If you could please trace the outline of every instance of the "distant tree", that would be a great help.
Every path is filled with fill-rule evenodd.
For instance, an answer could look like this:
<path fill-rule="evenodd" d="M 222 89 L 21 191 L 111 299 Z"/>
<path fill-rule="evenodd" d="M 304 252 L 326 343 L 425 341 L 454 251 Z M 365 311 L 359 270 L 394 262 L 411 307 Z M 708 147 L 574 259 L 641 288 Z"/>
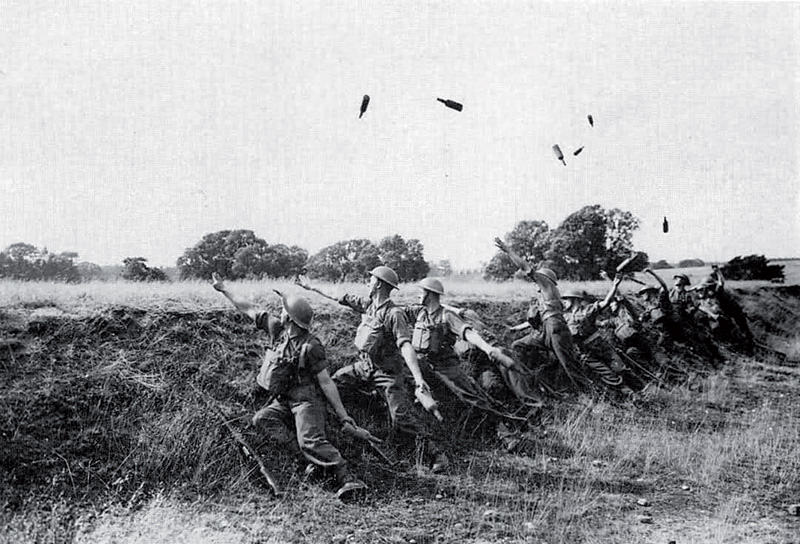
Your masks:
<path fill-rule="evenodd" d="M 550 247 L 544 257 L 553 262 L 553 267 L 559 278 L 570 280 L 592 280 L 600 278 L 600 271 L 606 269 L 609 259 L 606 243 L 606 232 L 607 224 L 605 210 L 598 205 L 584 207 L 566 218 L 553 234 Z"/>
<path fill-rule="evenodd" d="M 102 267 L 94 263 L 84 261 L 76 264 L 76 268 L 81 281 L 88 281 L 100 279 L 103 277 L 103 272 Z"/>
<path fill-rule="evenodd" d="M 16 243 L 7 247 L 0 255 L 0 277 L 6 277 L 23 280 L 36 281 L 40 280 L 72 282 L 78 281 L 80 277 L 74 262 L 79 255 L 74 252 L 65 252 L 58 254 L 48 252 L 46 248 L 40 250 L 31 244 L 23 243 Z"/>
<path fill-rule="evenodd" d="M 662 259 L 651 265 L 650 268 L 654 270 L 661 269 L 667 269 L 674 268 L 667 261 Z"/>
<path fill-rule="evenodd" d="M 268 264 L 267 269 L 267 275 L 274 278 L 283 277 L 293 277 L 301 273 L 306 266 L 308 259 L 308 252 L 304 249 L 297 246 L 288 247 L 282 244 L 277 244 L 269 247 L 269 254 L 267 260 Z"/>
<path fill-rule="evenodd" d="M 544 260 L 551 243 L 552 233 L 545 221 L 519 221 L 514 229 L 505 235 L 504 240 L 513 250 L 530 262 L 535 264 Z M 517 268 L 504 252 L 498 251 L 483 269 L 484 278 L 503 281 L 512 278 Z"/>
<path fill-rule="evenodd" d="M 379 255 L 383 264 L 393 269 L 403 282 L 412 282 L 426 277 L 430 269 L 424 258 L 424 246 L 416 239 L 405 240 L 398 234 L 381 239 L 378 245 Z"/>
<path fill-rule="evenodd" d="M 550 230 L 545 222 L 539 221 L 522 221 L 504 238 L 510 247 L 534 265 L 546 265 L 554 269 L 559 277 L 570 280 L 594 280 L 601 278 L 600 271 L 613 275 L 617 266 L 633 254 L 632 235 L 639 227 L 640 221 L 631 213 L 617 208 L 606 210 L 598 204 L 584 207 L 570 215 L 554 230 Z M 484 278 L 503 280 L 513 277 L 516 268 L 503 252 L 498 252 L 484 269 Z M 628 268 L 629 272 L 641 270 L 647 266 L 649 256 L 640 252 Z"/>
<path fill-rule="evenodd" d="M 681 260 L 678 264 L 678 268 L 684 268 L 701 267 L 705 266 L 705 262 L 700 259 L 687 259 Z"/>
<path fill-rule="evenodd" d="M 640 220 L 630 212 L 614 208 L 605 212 L 606 220 L 606 257 L 603 269 L 609 273 L 634 252 L 632 239 L 634 231 L 640 227 Z M 627 271 L 640 271 L 648 266 L 648 258 L 646 253 L 639 252 L 636 259 L 627 266 Z"/>
<path fill-rule="evenodd" d="M 146 265 L 147 259 L 142 257 L 130 257 L 123 260 L 124 268 L 122 274 L 122 278 L 130 281 L 165 282 L 170 280 L 161 268 L 151 268 Z"/>
<path fill-rule="evenodd" d="M 785 278 L 783 265 L 770 265 L 764 255 L 754 255 L 744 257 L 738 256 L 728 262 L 720 269 L 723 275 L 726 279 L 737 280 L 764 280 L 782 282 Z"/>
<path fill-rule="evenodd" d="M 224 230 L 207 234 L 194 247 L 186 249 L 184 253 L 177 261 L 181 279 L 193 278 L 208 279 L 214 271 L 226 278 L 231 279 L 240 279 L 246 277 L 249 269 L 240 266 L 235 269 L 237 251 L 253 246 L 252 253 L 241 260 L 253 263 L 247 259 L 254 253 L 259 254 L 266 249 L 267 244 L 263 239 L 259 238 L 250 230 Z"/>
<path fill-rule="evenodd" d="M 349 281 L 357 282 L 365 280 L 368 276 L 370 270 L 381 264 L 378 248 L 370 241 L 366 239 L 353 239 L 338 242 L 321 250 L 309 258 L 306 266 L 309 277 L 313 279 L 321 279 L 334 282 Z"/>
<path fill-rule="evenodd" d="M 436 277 L 448 277 L 453 273 L 452 266 L 449 260 L 445 259 L 444 260 L 440 260 L 435 263 L 429 263 L 429 274 L 430 274 Z"/>

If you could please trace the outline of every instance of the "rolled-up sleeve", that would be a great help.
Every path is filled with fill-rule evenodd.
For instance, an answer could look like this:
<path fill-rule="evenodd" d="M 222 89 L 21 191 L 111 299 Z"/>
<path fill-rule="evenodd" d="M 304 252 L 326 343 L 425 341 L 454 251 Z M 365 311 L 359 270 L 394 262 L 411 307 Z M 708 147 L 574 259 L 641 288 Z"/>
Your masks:
<path fill-rule="evenodd" d="M 393 308 L 387 313 L 384 326 L 391 330 L 396 340 L 396 344 L 399 349 L 402 345 L 411 341 L 411 334 L 409 324 L 403 309 L 398 307 Z"/>
<path fill-rule="evenodd" d="M 443 318 L 450 331 L 462 340 L 466 340 L 465 336 L 467 331 L 473 328 L 470 324 L 453 312 L 445 310 Z"/>
<path fill-rule="evenodd" d="M 326 368 L 328 365 L 324 348 L 319 340 L 315 338 L 309 342 L 309 347 L 307 353 L 306 366 L 310 374 L 314 376 Z"/>
<path fill-rule="evenodd" d="M 370 303 L 370 299 L 349 294 L 345 294 L 338 300 L 339 304 L 350 308 L 360 313 L 364 313 L 366 309 Z"/>
<path fill-rule="evenodd" d="M 269 314 L 265 311 L 261 311 L 256 314 L 254 322 L 257 329 L 265 331 L 273 341 L 277 340 L 283 328 L 279 320 Z"/>

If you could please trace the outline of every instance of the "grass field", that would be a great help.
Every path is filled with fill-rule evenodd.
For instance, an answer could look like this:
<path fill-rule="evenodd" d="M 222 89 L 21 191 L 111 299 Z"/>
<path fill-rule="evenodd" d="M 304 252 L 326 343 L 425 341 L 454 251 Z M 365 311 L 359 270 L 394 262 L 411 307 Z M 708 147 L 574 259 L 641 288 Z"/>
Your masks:
<path fill-rule="evenodd" d="M 72 285 L 0 283 L 0 338 L 3 342 L 0 447 L 6 458 L 0 464 L 0 542 L 215 542 L 372 542 L 413 543 L 464 542 L 596 543 L 661 542 L 787 543 L 800 541 L 800 520 L 790 508 L 800 502 L 800 366 L 800 292 L 769 284 L 733 282 L 761 340 L 790 353 L 790 360 L 732 355 L 718 372 L 691 375 L 679 384 L 650 384 L 635 401 L 586 394 L 551 404 L 512 454 L 495 437 L 491 423 L 454 405 L 445 409 L 456 462 L 448 474 L 437 475 L 414 465 L 414 451 L 393 450 L 409 463 L 392 469 L 366 449 L 332 432 L 356 471 L 372 488 L 364 502 L 343 504 L 332 495 L 330 482 L 306 481 L 300 469 L 276 452 L 271 460 L 289 484 L 286 498 L 272 498 L 252 465 L 187 385 L 194 384 L 222 403 L 232 422 L 243 426 L 261 398 L 251 385 L 262 343 L 245 320 L 238 318 L 227 301 L 203 282 L 160 285 L 113 283 Z M 534 288 L 528 283 L 490 284 L 446 282 L 449 299 L 519 319 Z M 336 304 L 310 296 L 317 311 L 315 324 L 335 363 L 353 356 L 349 345 L 354 319 Z M 286 283 L 236 282 L 231 289 L 277 310 L 271 288 L 298 289 Z M 356 418 L 384 431 L 386 423 L 370 419 L 368 406 L 350 406 Z M 365 293 L 366 285 L 325 285 L 330 294 Z M 398 299 L 416 300 L 414 286 L 402 286 Z M 573 286 L 601 293 L 609 284 L 598 282 Z M 693 284 L 709 271 L 690 269 Z M 675 269 L 661 274 L 669 282 Z"/>

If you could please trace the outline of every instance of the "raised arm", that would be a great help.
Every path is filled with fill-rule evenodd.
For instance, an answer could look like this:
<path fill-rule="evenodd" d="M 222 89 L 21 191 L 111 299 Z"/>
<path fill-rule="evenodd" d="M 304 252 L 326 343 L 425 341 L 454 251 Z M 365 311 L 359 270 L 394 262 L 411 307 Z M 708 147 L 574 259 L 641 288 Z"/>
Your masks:
<path fill-rule="evenodd" d="M 317 288 L 312 286 L 306 277 L 302 275 L 297 275 L 295 278 L 295 284 L 306 290 L 314 292 L 332 301 L 339 302 L 339 299 L 336 298 L 325 293 Z"/>
<path fill-rule="evenodd" d="M 249 302 L 239 299 L 229 292 L 220 276 L 215 271 L 212 275 L 212 280 L 211 284 L 214 289 L 221 293 L 230 300 L 237 310 L 251 318 L 253 320 L 255 320 L 259 311 L 258 308 Z"/>
<path fill-rule="evenodd" d="M 652 276 L 660 285 L 663 290 L 668 291 L 669 289 L 667 285 L 662 278 L 649 268 L 644 268 L 644 272 Z"/>
<path fill-rule="evenodd" d="M 621 275 L 616 275 L 614 279 L 611 288 L 604 299 L 599 303 L 600 308 L 604 309 L 608 306 L 616 294 L 619 286 L 623 278 Z"/>
<path fill-rule="evenodd" d="M 527 261 L 515 252 L 501 239 L 498 236 L 495 240 L 495 245 L 501 250 L 506 253 L 518 268 L 526 273 L 530 273 L 533 268 Z"/>
<path fill-rule="evenodd" d="M 357 313 L 363 313 L 367 305 L 359 298 L 352 295 L 346 295 L 339 299 L 327 294 L 319 289 L 314 287 L 310 284 L 305 276 L 299 275 L 295 277 L 295 284 L 302 288 L 316 293 L 332 301 L 349 308 Z"/>

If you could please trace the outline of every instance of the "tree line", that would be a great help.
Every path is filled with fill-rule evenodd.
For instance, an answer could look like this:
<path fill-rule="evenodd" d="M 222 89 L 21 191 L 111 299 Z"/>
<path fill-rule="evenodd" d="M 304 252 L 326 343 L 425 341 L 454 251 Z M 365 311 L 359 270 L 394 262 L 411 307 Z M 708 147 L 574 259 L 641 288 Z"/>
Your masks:
<path fill-rule="evenodd" d="M 290 278 L 302 273 L 313 279 L 334 282 L 357 282 L 366 279 L 370 270 L 379 265 L 391 266 L 404 282 L 414 282 L 429 275 L 448 276 L 453 270 L 448 260 L 431 263 L 425 261 L 423 244 L 418 239 L 405 239 L 399 234 L 384 237 L 378 243 L 362 238 L 337 242 L 311 255 L 302 247 L 268 243 L 250 230 L 224 230 L 207 234 L 194 246 L 185 250 L 176 263 L 180 279 L 207 279 L 215 272 L 230 280 L 245 279 Z M 632 213 L 615 208 L 608 210 L 599 205 L 589 205 L 571 214 L 557 228 L 551 229 L 546 222 L 538 220 L 522 220 L 503 238 L 509 246 L 528 261 L 549 266 L 563 279 L 576 281 L 601 279 L 604 272 L 613 277 L 616 266 L 630 256 L 634 250 L 632 238 L 641 223 Z M 0 252 L 0 277 L 26 280 L 77 281 L 101 278 L 101 267 L 91 263 L 79 263 L 75 252 L 52 253 L 25 243 L 15 243 Z M 733 259 L 723 271 L 728 279 L 782 279 L 782 266 L 768 265 L 766 257 L 753 255 Z M 133 281 L 170 281 L 167 275 L 161 268 L 149 267 L 144 257 L 127 257 L 119 277 Z M 483 277 L 489 280 L 504 281 L 514 277 L 516 267 L 504 252 L 498 251 L 483 268 Z M 648 255 L 640 252 L 628 269 L 632 271 L 643 270 L 648 264 Z M 703 266 L 703 260 L 692 259 L 681 261 L 678 266 Z M 664 260 L 653 264 L 653 268 L 669 267 Z"/>

